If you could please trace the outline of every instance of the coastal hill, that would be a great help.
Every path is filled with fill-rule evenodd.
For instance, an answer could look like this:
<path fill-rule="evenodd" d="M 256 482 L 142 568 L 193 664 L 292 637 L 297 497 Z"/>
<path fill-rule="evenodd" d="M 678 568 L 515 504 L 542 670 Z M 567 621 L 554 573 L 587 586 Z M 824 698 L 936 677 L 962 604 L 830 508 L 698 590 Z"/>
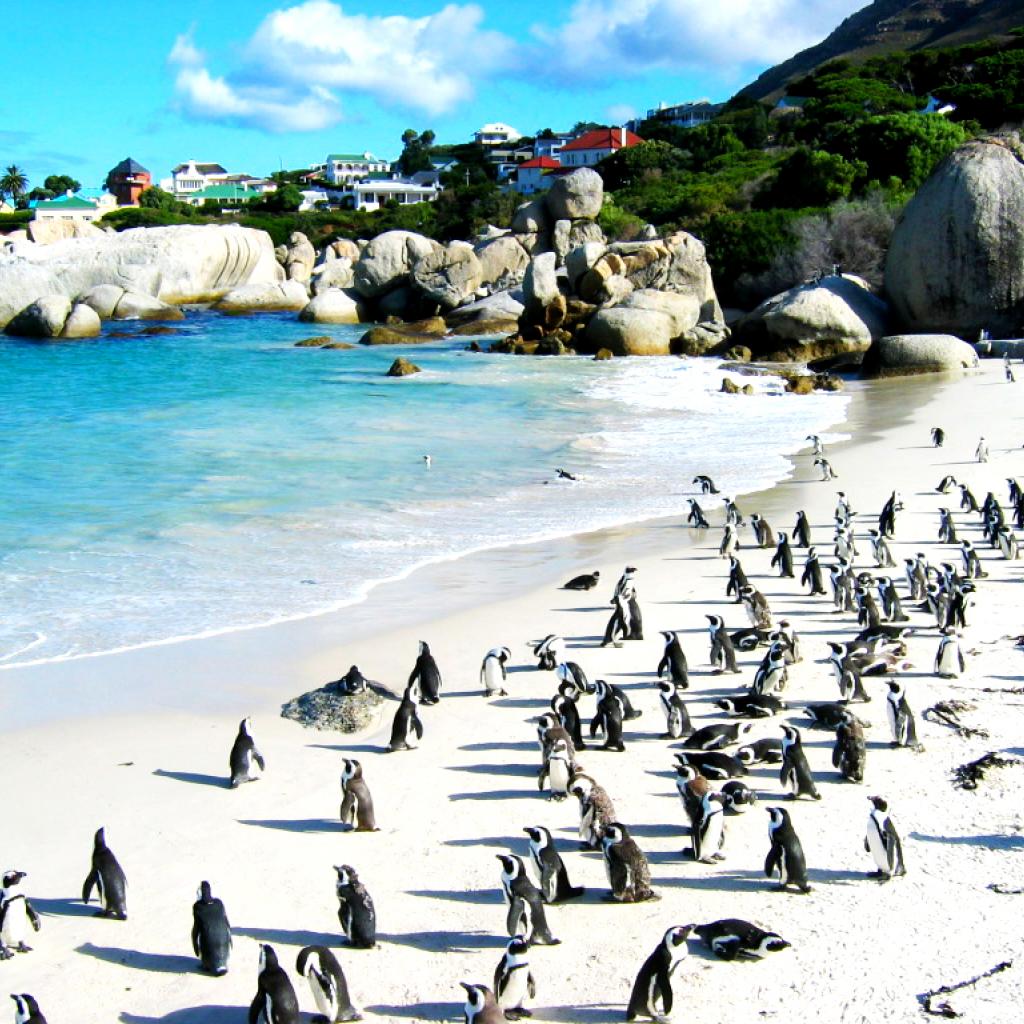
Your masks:
<path fill-rule="evenodd" d="M 739 93 L 760 100 L 777 99 L 789 81 L 808 74 L 826 62 L 840 58 L 856 62 L 895 51 L 907 51 L 958 46 L 999 35 L 1024 24 L 1024 9 L 1019 0 L 877 0 L 845 19 L 825 40 L 768 69 Z"/>

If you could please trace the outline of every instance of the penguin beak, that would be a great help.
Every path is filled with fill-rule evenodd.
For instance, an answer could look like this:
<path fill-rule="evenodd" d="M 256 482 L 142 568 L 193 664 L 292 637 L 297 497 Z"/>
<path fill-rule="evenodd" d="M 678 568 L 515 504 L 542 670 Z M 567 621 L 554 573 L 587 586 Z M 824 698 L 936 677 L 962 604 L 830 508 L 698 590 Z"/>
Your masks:
<path fill-rule="evenodd" d="M 466 990 L 467 995 L 471 995 L 474 990 L 472 985 L 464 982 L 459 982 L 460 986 Z"/>

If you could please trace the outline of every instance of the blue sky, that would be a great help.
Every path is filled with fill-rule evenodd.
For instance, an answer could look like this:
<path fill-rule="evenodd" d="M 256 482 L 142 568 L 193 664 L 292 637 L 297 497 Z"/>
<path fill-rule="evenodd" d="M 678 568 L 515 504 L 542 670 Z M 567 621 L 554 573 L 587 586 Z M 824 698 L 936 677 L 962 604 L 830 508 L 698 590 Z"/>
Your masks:
<path fill-rule="evenodd" d="M 307 166 L 331 152 L 371 150 L 384 158 L 396 157 L 404 128 L 432 128 L 443 142 L 464 141 L 485 121 L 503 121 L 528 134 L 545 127 L 565 129 L 580 119 L 615 123 L 658 104 L 700 98 L 725 99 L 760 71 L 821 39 L 865 0 L 529 0 L 471 3 L 436 0 L 280 0 L 276 1 L 194 0 L 186 5 L 109 4 L 109 0 L 56 1 L 47 5 L 46 31 L 26 27 L 5 51 L 6 77 L 15 84 L 0 98 L 0 165 L 19 164 L 37 185 L 49 173 L 69 173 L 91 187 L 101 184 L 108 169 L 127 155 L 139 161 L 158 179 L 190 156 L 253 174 Z"/>

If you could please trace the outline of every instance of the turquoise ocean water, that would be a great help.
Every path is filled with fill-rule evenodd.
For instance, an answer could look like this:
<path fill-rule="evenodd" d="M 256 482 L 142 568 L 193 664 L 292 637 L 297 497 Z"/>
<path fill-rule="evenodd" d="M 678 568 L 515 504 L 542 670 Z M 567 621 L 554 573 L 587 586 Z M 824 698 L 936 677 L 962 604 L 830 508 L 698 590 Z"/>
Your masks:
<path fill-rule="evenodd" d="M 847 400 L 836 395 L 790 396 L 763 380 L 755 397 L 721 395 L 722 372 L 712 361 L 659 359 L 594 362 L 586 358 L 538 359 L 468 353 L 466 338 L 407 349 L 297 350 L 293 342 L 316 331 L 286 315 L 236 319 L 196 312 L 175 335 L 118 339 L 107 334 L 97 341 L 51 344 L 0 339 L 0 667 L 72 657 L 256 625 L 321 612 L 360 600 L 374 583 L 406 574 L 417 566 L 492 546 L 536 540 L 685 511 L 693 475 L 710 471 L 726 494 L 759 489 L 787 475 L 785 455 L 800 448 L 806 435 L 842 421 Z M 382 376 L 397 354 L 410 355 L 425 372 L 399 381 Z M 328 329 L 339 340 L 356 341 L 363 327 Z M 557 466 L 578 475 L 575 484 L 554 478 Z"/>

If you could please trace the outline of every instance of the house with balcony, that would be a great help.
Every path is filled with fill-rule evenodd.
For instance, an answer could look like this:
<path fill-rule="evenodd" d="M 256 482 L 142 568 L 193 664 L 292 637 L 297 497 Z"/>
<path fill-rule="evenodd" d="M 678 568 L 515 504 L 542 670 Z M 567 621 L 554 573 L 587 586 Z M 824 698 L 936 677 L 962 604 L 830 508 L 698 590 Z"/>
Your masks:
<path fill-rule="evenodd" d="M 704 98 L 695 101 L 671 105 L 661 103 L 658 108 L 647 110 L 646 120 L 654 120 L 684 128 L 694 128 L 711 122 L 725 107 L 725 103 L 712 103 L 709 99 Z M 638 122 L 632 122 L 628 125 L 635 130 L 638 126 Z"/>
<path fill-rule="evenodd" d="M 319 175 L 332 184 L 344 186 L 356 182 L 364 180 L 372 174 L 389 173 L 391 164 L 367 151 L 361 154 L 351 153 L 328 154 L 324 165 L 315 165 L 310 171 L 319 170 Z"/>
<path fill-rule="evenodd" d="M 219 163 L 201 163 L 191 159 L 173 168 L 171 177 L 161 180 L 160 187 L 164 190 L 171 193 L 178 199 L 183 199 L 212 185 L 223 183 L 229 176 L 227 170 Z"/>
<path fill-rule="evenodd" d="M 474 140 L 477 144 L 487 147 L 502 147 L 511 148 L 523 137 L 521 132 L 509 125 L 502 123 L 496 122 L 487 124 L 474 133 Z"/>
<path fill-rule="evenodd" d="M 442 189 L 437 183 L 427 183 L 421 184 L 412 179 L 382 174 L 377 174 L 364 181 L 351 184 L 345 193 L 351 196 L 353 209 L 371 212 L 380 208 L 390 202 L 395 202 L 401 205 L 410 205 L 422 202 L 434 202 Z"/>
<path fill-rule="evenodd" d="M 139 198 L 144 191 L 152 186 L 151 172 L 129 157 L 114 166 L 108 173 L 106 180 L 107 189 L 113 194 L 119 206 L 133 206 L 138 205 Z"/>
<path fill-rule="evenodd" d="M 581 136 L 562 146 L 559 157 L 562 167 L 573 169 L 586 166 L 593 167 L 603 159 L 620 149 L 640 144 L 645 141 L 625 126 L 620 127 L 596 129 L 585 133 Z"/>
<path fill-rule="evenodd" d="M 536 137 L 532 150 L 532 157 L 548 157 L 557 160 L 563 147 L 576 137 L 571 133 L 556 133 L 546 137 Z"/>

